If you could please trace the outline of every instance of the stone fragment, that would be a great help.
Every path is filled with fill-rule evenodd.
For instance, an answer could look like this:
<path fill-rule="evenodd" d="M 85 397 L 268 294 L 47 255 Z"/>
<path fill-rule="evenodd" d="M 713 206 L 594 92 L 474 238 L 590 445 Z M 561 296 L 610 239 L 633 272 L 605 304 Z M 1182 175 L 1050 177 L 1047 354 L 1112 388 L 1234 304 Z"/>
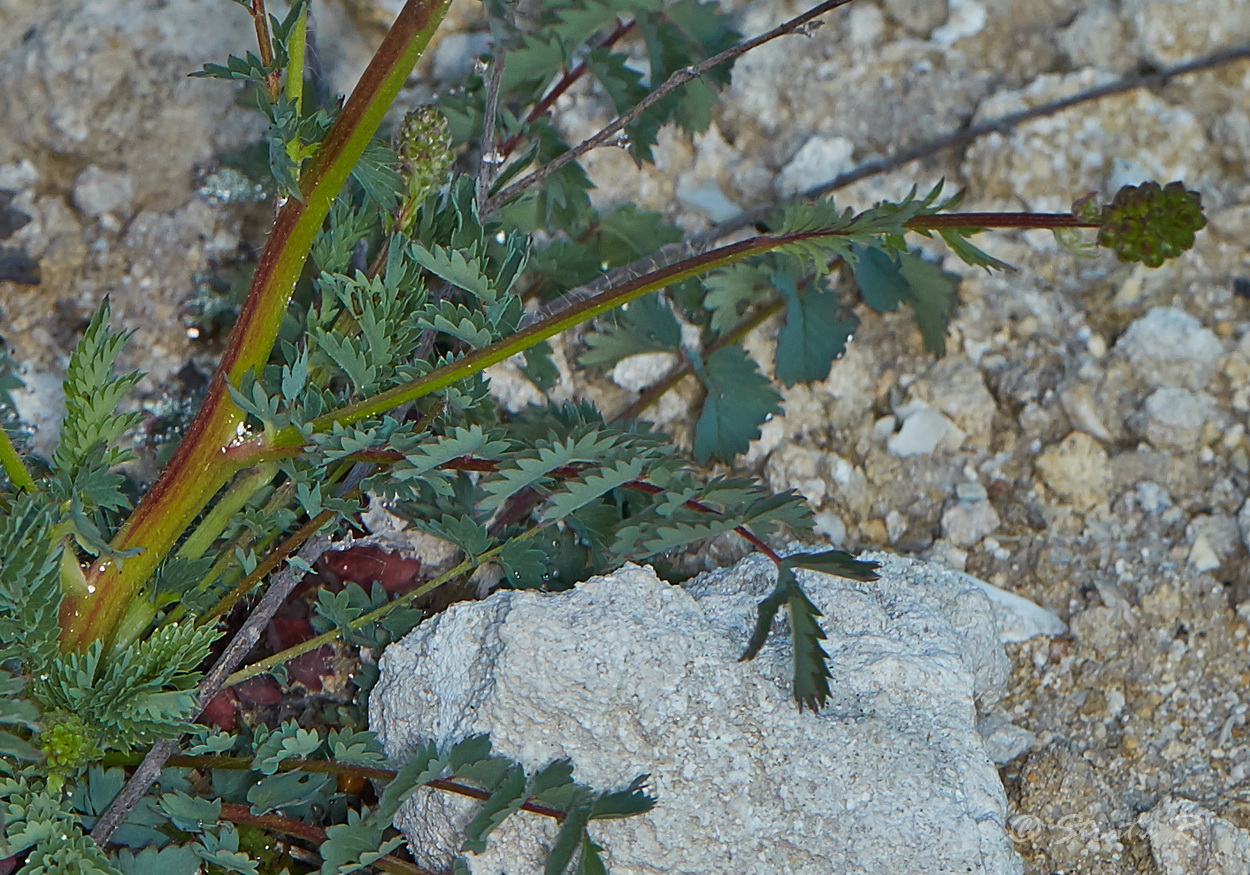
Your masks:
<path fill-rule="evenodd" d="M 986 750 L 992 761 L 999 765 L 1007 763 L 1039 744 L 1038 739 L 1034 733 L 1012 724 L 1001 714 L 995 713 L 989 715 L 978 722 L 978 730 L 984 739 Z"/>
<path fill-rule="evenodd" d="M 941 521 L 943 536 L 959 547 L 972 547 L 997 529 L 1002 521 L 992 504 L 986 500 L 957 501 L 944 511 Z"/>
<path fill-rule="evenodd" d="M 777 193 L 782 196 L 790 196 L 820 184 L 853 167 L 854 144 L 848 138 L 814 135 L 803 144 L 778 175 L 775 185 Z"/>
<path fill-rule="evenodd" d="M 712 222 L 723 222 L 735 218 L 743 212 L 742 207 L 730 199 L 714 180 L 704 180 L 696 183 L 684 181 L 678 183 L 675 193 L 678 200 L 686 207 Z"/>
<path fill-rule="evenodd" d="M 1022 642 L 1036 636 L 1057 636 L 1067 633 L 1067 626 L 1057 615 L 1029 600 L 965 573 L 959 572 L 970 583 L 978 587 L 989 600 L 993 611 L 1000 641 L 1005 644 Z"/>
<path fill-rule="evenodd" d="M 986 7 L 977 0 L 950 0 L 949 16 L 946 23 L 932 32 L 931 40 L 941 45 L 949 46 L 963 39 L 978 35 L 984 28 L 989 16 Z"/>
<path fill-rule="evenodd" d="M 1169 795 L 1137 819 L 1149 838 L 1152 856 L 1162 875 L 1240 875 L 1250 870 L 1250 833 L 1191 800 Z"/>
<path fill-rule="evenodd" d="M 1145 60 L 1157 66 L 1170 66 L 1250 38 L 1250 6 L 1242 0 L 1138 0 L 1126 6 L 1137 40 L 1138 51 Z"/>
<path fill-rule="evenodd" d="M 1197 393 L 1177 387 L 1166 386 L 1155 391 L 1144 402 L 1140 416 L 1139 427 L 1145 438 L 1155 447 L 1162 450 L 1194 451 L 1199 443 L 1204 425 L 1215 415 L 1216 407 L 1214 399 L 1205 393 Z"/>
<path fill-rule="evenodd" d="M 97 219 L 109 213 L 125 217 L 130 211 L 134 195 L 133 185 L 128 174 L 105 170 L 93 164 L 78 175 L 72 196 L 74 204 L 87 215 Z"/>
<path fill-rule="evenodd" d="M 884 0 L 883 5 L 887 14 L 911 33 L 920 36 L 926 36 L 946 21 L 948 14 L 948 0 Z"/>
<path fill-rule="evenodd" d="M 1060 402 L 1073 427 L 1088 434 L 1101 441 L 1109 441 L 1113 437 L 1097 413 L 1097 406 L 1093 393 L 1087 385 L 1079 383 L 1066 387 L 1060 391 Z"/>
<path fill-rule="evenodd" d="M 1158 514 L 1170 508 L 1173 504 L 1170 494 L 1160 485 L 1150 480 L 1138 483 L 1134 491 L 1137 504 L 1142 511 L 1148 514 Z"/>
<path fill-rule="evenodd" d="M 1222 350 L 1218 337 L 1187 312 L 1176 308 L 1159 307 L 1153 309 L 1130 325 L 1115 346 L 1116 352 L 1125 357 L 1140 380 L 1152 386 L 1173 386 L 1195 390 L 1207 388 L 1217 367 Z"/>
<path fill-rule="evenodd" d="M 1129 70 L 1136 59 L 1136 55 L 1129 50 L 1128 34 L 1123 21 L 1111 4 L 1102 0 L 1098 0 L 1083 7 L 1070 25 L 1061 30 L 1058 36 L 1059 44 L 1076 68 L 1089 67 L 1114 70 Z"/>
<path fill-rule="evenodd" d="M 639 392 L 659 382 L 673 367 L 677 360 L 675 354 L 663 352 L 651 352 L 630 356 L 617 363 L 612 369 L 609 375 L 613 382 L 619 386 L 630 391 Z"/>
<path fill-rule="evenodd" d="M 559 594 L 503 591 L 482 602 L 457 604 L 385 651 L 371 705 L 371 722 L 397 763 L 423 739 L 447 745 L 477 732 L 490 732 L 495 748 L 534 769 L 564 755 L 573 759 L 578 780 L 606 789 L 622 785 L 648 771 L 659 805 L 644 817 L 597 822 L 591 830 L 619 873 L 774 871 L 809 873 L 883 871 L 1009 875 L 1023 871 L 1006 833 L 1003 789 L 975 726 L 977 703 L 991 704 L 1003 691 L 1008 668 L 985 596 L 961 575 L 935 566 L 880 554 L 882 580 L 866 584 L 799 571 L 829 635 L 831 701 L 819 715 L 796 710 L 790 694 L 791 655 L 786 635 L 774 636 L 754 661 L 738 662 L 754 623 L 757 602 L 774 587 L 773 565 L 757 554 L 733 567 L 705 574 L 678 589 L 633 564 Z M 445 867 L 475 806 L 450 795 L 422 790 L 396 818 L 423 866 Z M 468 855 L 469 871 L 478 873 L 539 871 L 557 824 L 523 815 L 506 820 L 483 855 Z"/>
<path fill-rule="evenodd" d="M 988 444 L 991 436 L 994 415 L 996 411 L 996 402 L 986 385 L 980 370 L 966 356 L 953 355 L 940 360 L 931 368 L 926 380 L 930 403 L 953 421 L 956 426 L 982 445 Z"/>
<path fill-rule="evenodd" d="M 1050 448 L 1038 456 L 1036 464 L 1046 484 L 1065 501 L 1079 510 L 1088 511 L 1107 500 L 1107 492 L 1111 479 L 1107 453 L 1092 437 L 1080 432 L 1073 432 L 1057 445 Z"/>
<path fill-rule="evenodd" d="M 1217 569 L 1221 563 L 1219 558 L 1212 546 L 1209 538 L 1204 533 L 1194 541 L 1187 559 L 1188 563 L 1200 572 L 1208 572 Z"/>
<path fill-rule="evenodd" d="M 1217 565 L 1234 555 L 1239 545 L 1239 522 L 1230 514 L 1214 513 L 1197 515 L 1191 520 L 1186 528 L 1186 541 L 1192 545 L 1196 545 L 1199 539 L 1205 539 L 1213 553 L 1217 558 Z"/>
<path fill-rule="evenodd" d="M 941 447 L 956 449 L 962 442 L 964 435 L 951 420 L 939 411 L 927 405 L 914 405 L 906 414 L 900 431 L 887 439 L 887 447 L 891 453 L 900 457 L 907 457 L 932 454 Z"/>

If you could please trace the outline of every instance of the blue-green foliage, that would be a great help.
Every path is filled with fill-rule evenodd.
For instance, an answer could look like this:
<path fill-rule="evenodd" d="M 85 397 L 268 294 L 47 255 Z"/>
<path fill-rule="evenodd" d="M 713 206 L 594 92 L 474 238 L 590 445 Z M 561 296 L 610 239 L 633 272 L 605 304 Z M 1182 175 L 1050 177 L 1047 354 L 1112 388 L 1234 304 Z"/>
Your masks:
<path fill-rule="evenodd" d="M 112 330 L 104 301 L 67 363 L 65 421 L 50 461 L 25 456 L 38 485 L 29 495 L 0 480 L 0 856 L 24 855 L 23 875 L 69 871 L 131 875 L 277 871 L 278 863 L 229 820 L 237 808 L 323 830 L 322 875 L 370 867 L 401 844 L 390 826 L 400 805 L 422 787 L 460 781 L 486 794 L 463 839 L 463 852 L 481 852 L 498 825 L 531 803 L 563 813 L 545 869 L 548 874 L 606 872 L 603 848 L 588 833 L 594 820 L 640 814 L 653 805 L 641 778 L 617 792 L 599 792 L 574 781 L 572 763 L 557 761 L 533 774 L 477 736 L 444 749 L 421 745 L 370 805 L 339 785 L 347 766 L 379 779 L 387 762 L 376 737 L 356 724 L 377 671 L 373 659 L 358 667 L 352 704 L 325 718 L 329 732 L 288 723 L 224 733 L 196 726 L 200 684 L 218 628 L 212 609 L 304 521 L 328 516 L 327 529 L 357 525 L 362 494 L 371 493 L 410 526 L 454 545 L 462 560 L 446 578 L 462 581 L 484 563 L 498 566 L 504 587 L 556 590 L 629 561 L 659 560 L 700 541 L 736 532 L 751 541 L 811 533 L 811 512 L 798 494 L 773 494 L 748 477 L 713 476 L 684 460 L 672 438 L 641 420 L 609 420 L 593 403 L 550 403 L 560 371 L 547 342 L 526 349 L 522 368 L 541 402 L 505 411 L 491 394 L 480 352 L 516 335 L 538 305 L 598 282 L 600 291 L 671 263 L 684 234 L 660 215 L 630 205 L 591 207 L 592 180 L 571 160 L 503 204 L 491 198 L 571 150 L 547 100 L 583 71 L 614 113 L 624 114 L 676 72 L 728 48 L 738 37 L 718 4 L 696 0 L 543 0 L 523 22 L 503 0 L 486 0 L 500 87 L 495 149 L 508 154 L 485 198 L 472 174 L 444 172 L 456 161 L 445 142 L 370 143 L 316 238 L 270 360 L 227 389 L 246 418 L 235 443 L 273 455 L 230 486 L 219 520 L 210 511 L 134 595 L 128 636 L 61 654 L 58 619 L 64 587 L 86 587 L 80 556 L 122 564 L 129 556 L 110 547 L 139 487 L 123 471 L 136 458 L 125 442 L 143 420 L 122 407 L 140 375 L 114 372 L 126 335 Z M 692 438 L 694 462 L 734 464 L 781 406 L 773 378 L 787 385 L 825 379 L 855 329 L 854 297 L 838 280 L 846 265 L 864 303 L 881 312 L 909 305 L 927 349 L 939 354 L 955 297 L 956 279 L 905 243 L 914 222 L 955 205 L 938 188 L 858 212 L 826 202 L 792 204 L 771 223 L 770 252 L 682 281 L 601 317 L 569 360 L 604 369 L 640 353 L 669 352 L 703 387 Z M 267 190 L 299 200 L 302 174 L 338 116 L 335 106 L 291 100 L 282 84 L 306 1 L 270 18 L 268 50 L 205 66 L 199 75 L 245 84 L 270 125 L 258 152 Z M 798 567 L 872 580 L 871 566 L 836 550 L 782 560 L 775 591 L 762 602 L 746 658 L 758 653 L 785 607 L 794 651 L 794 695 L 800 706 L 818 710 L 830 692 L 820 615 L 794 572 Z M 352 583 L 311 597 L 313 628 L 374 654 L 425 619 L 417 603 Z M 731 68 L 723 64 L 673 90 L 626 125 L 620 145 L 637 161 L 650 161 L 663 125 L 691 135 L 706 129 Z M 85 835 L 122 789 L 126 773 L 99 762 L 186 733 L 198 775 L 169 767 L 102 851 Z M 463 166 L 481 159 L 486 72 L 438 99 Z M 759 363 L 738 344 L 747 329 L 781 310 L 773 361 Z M 965 262 L 988 268 L 1003 266 L 969 242 L 969 228 L 933 231 Z M 0 353 L 0 427 L 14 433 L 12 364 Z M 400 176 L 422 149 L 442 151 L 419 187 Z M 386 412 L 364 415 L 363 402 L 392 401 Z M 305 558 L 285 557 L 288 569 L 309 571 Z M 443 379 L 457 361 L 474 371 Z"/>

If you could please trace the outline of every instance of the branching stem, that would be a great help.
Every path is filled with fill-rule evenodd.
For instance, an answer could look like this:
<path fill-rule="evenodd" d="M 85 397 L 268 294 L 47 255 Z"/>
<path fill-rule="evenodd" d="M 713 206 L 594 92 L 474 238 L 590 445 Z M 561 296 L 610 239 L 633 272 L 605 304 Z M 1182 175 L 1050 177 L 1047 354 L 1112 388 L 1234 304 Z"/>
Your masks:
<path fill-rule="evenodd" d="M 565 72 L 559 80 L 531 110 L 526 116 L 526 123 L 532 123 L 547 113 L 559 98 L 581 78 L 586 74 L 589 68 L 583 60 L 570 71 Z M 636 28 L 636 21 L 625 22 L 618 19 L 616 28 L 598 44 L 598 48 L 609 48 Z M 512 154 L 521 141 L 523 133 L 519 131 L 503 142 L 499 150 L 502 157 L 506 158 Z"/>
<path fill-rule="evenodd" d="M 300 178 L 303 200 L 290 198 L 281 207 L 230 340 L 201 407 L 169 465 L 141 501 L 113 541 L 118 553 L 135 547 L 143 550 L 120 567 L 112 562 L 92 566 L 93 596 L 65 598 L 62 608 L 63 648 L 79 649 L 98 639 L 109 640 L 134 594 L 214 495 L 240 467 L 223 449 L 237 441 L 244 414 L 229 397 L 226 384 L 238 386 L 247 373 L 258 373 L 268 360 L 297 281 L 329 209 L 445 13 L 451 0 L 407 0 L 343 109 Z M 253 14 L 263 10 L 262 0 L 253 0 Z"/>
<path fill-rule="evenodd" d="M 676 70 L 668 79 L 631 109 L 611 122 L 594 135 L 540 167 L 487 200 L 482 211 L 484 215 L 492 213 L 502 205 L 592 149 L 614 142 L 620 132 L 652 106 L 683 85 L 703 75 L 710 70 L 779 37 L 800 31 L 811 21 L 832 10 L 852 2 L 852 0 L 825 0 L 825 1 L 763 34 L 741 42 L 697 64 Z"/>

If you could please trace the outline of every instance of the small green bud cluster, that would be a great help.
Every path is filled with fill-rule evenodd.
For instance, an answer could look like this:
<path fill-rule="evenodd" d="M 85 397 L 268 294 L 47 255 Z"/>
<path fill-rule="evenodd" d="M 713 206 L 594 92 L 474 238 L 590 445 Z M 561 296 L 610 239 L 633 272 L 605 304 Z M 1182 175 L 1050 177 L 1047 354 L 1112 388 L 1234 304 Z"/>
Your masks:
<path fill-rule="evenodd" d="M 425 106 L 406 114 L 396 137 L 396 148 L 400 156 L 402 171 L 407 180 L 409 199 L 415 203 L 419 203 L 445 183 L 453 163 L 452 140 L 447 121 L 441 112 L 434 106 Z"/>
<path fill-rule="evenodd" d="M 1122 261 L 1139 262 L 1153 268 L 1191 248 L 1195 241 L 1195 233 L 1206 225 L 1199 192 L 1186 190 L 1182 182 L 1174 181 L 1162 187 L 1156 182 L 1148 182 L 1138 186 L 1126 186 L 1120 189 L 1111 203 L 1095 213 L 1088 201 L 1078 201 L 1072 209 L 1075 216 L 1101 222 L 1097 240 L 1100 246 L 1113 249 Z"/>
<path fill-rule="evenodd" d="M 68 775 L 97 759 L 102 754 L 96 742 L 96 733 L 80 716 L 69 712 L 59 711 L 45 715 L 44 722 L 45 727 L 38 739 L 38 746 L 46 757 L 46 765 L 50 780 L 57 776 Z"/>

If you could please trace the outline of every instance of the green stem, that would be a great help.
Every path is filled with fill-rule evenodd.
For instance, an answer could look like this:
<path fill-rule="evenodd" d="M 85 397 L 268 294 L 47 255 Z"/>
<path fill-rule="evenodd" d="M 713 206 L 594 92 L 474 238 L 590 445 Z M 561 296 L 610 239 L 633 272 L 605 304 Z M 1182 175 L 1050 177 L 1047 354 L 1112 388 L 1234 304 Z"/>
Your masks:
<path fill-rule="evenodd" d="M 265 462 L 256 471 L 240 479 L 231 486 L 183 543 L 177 554 L 180 558 L 191 560 L 199 559 L 230 524 L 234 517 L 259 491 L 270 483 L 277 472 L 277 465 Z"/>
<path fill-rule="evenodd" d="M 390 601 L 348 623 L 347 629 L 353 630 L 362 628 L 379 620 L 399 606 L 409 603 L 492 559 L 501 552 L 507 542 L 489 549 L 476 557 L 467 558 L 449 570 L 402 597 Z M 230 675 L 224 683 L 225 687 L 233 686 L 251 677 L 264 673 L 272 668 L 338 639 L 345 630 L 341 628 L 324 633 L 243 668 Z M 548 523 L 534 526 L 508 540 L 515 542 L 527 540 L 536 536 Z"/>
<path fill-rule="evenodd" d="M 62 648 L 81 649 L 96 640 L 110 638 L 128 602 L 208 502 L 242 466 L 222 450 L 239 440 L 244 414 L 228 396 L 227 384 L 237 386 L 248 372 L 258 373 L 268 360 L 297 281 L 329 209 L 446 12 L 451 0 L 408 0 L 301 178 L 302 200 L 292 198 L 281 206 L 229 343 L 200 410 L 172 460 L 113 540 L 116 550 L 143 549 L 120 567 L 111 562 L 93 566 L 94 594 L 87 598 L 67 598 L 61 606 Z"/>
<path fill-rule="evenodd" d="M 759 236 L 735 243 L 657 270 L 578 303 L 495 343 L 477 350 L 418 379 L 312 420 L 313 431 L 326 431 L 336 424 L 347 425 L 384 412 L 400 404 L 413 401 L 458 382 L 568 329 L 672 284 L 800 240 L 832 235 L 828 232 L 804 232 L 795 234 Z M 288 428 L 275 433 L 271 446 L 276 449 L 293 446 L 302 441 L 298 429 Z"/>
<path fill-rule="evenodd" d="M 5 429 L 0 426 L 0 463 L 9 479 L 17 489 L 27 492 L 32 492 L 36 489 L 36 485 Z"/>
<path fill-rule="evenodd" d="M 303 95 L 308 5 L 305 3 L 299 14 L 288 43 L 289 62 L 286 75 L 285 89 L 287 98 L 292 105 L 297 117 L 302 116 L 302 99 Z M 298 137 L 287 143 L 287 154 L 298 169 L 300 163 L 300 155 L 301 145 Z"/>
<path fill-rule="evenodd" d="M 757 236 L 715 249 L 658 269 L 575 304 L 508 337 L 470 353 L 419 378 L 316 418 L 310 424 L 314 432 L 326 432 L 335 425 L 348 425 L 441 390 L 575 326 L 667 286 L 803 240 L 846 236 L 844 229 Z M 973 230 L 992 228 L 1018 228 L 1099 227 L 1068 214 L 996 213 L 924 215 L 905 223 L 908 229 L 920 231 L 954 228 Z M 238 446 L 236 459 L 254 464 L 262 459 L 285 455 L 303 443 L 299 430 L 292 426 L 274 433 L 268 445 L 253 443 Z"/>
<path fill-rule="evenodd" d="M 395 779 L 397 772 L 391 769 L 363 766 L 331 760 L 314 760 L 299 758 L 288 758 L 279 763 L 277 772 L 299 771 L 316 774 L 329 774 L 372 781 L 389 782 Z M 168 767 L 207 771 L 211 770 L 250 771 L 256 766 L 252 757 L 214 755 L 182 755 L 174 754 L 165 761 Z M 452 780 L 434 779 L 424 786 L 483 801 L 491 796 L 488 791 Z M 104 768 L 138 766 L 143 756 L 133 753 L 108 752 L 102 758 L 100 763 Z M 527 801 L 521 804 L 519 809 L 558 820 L 564 820 L 568 815 L 559 809 Z"/>

